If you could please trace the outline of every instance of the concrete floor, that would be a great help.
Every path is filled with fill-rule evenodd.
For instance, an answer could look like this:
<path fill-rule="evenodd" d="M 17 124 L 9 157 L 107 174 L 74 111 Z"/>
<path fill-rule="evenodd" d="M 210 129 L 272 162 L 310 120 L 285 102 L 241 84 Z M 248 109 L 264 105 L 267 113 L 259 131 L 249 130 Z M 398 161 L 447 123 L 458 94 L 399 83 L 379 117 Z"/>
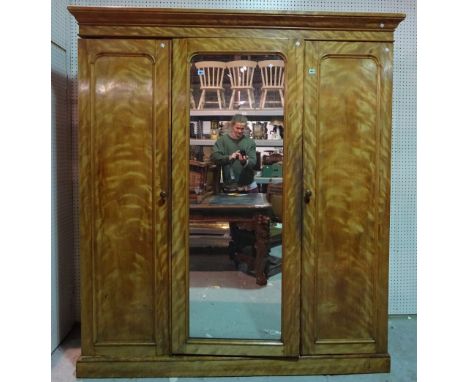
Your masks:
<path fill-rule="evenodd" d="M 281 336 L 281 293 L 282 277 L 281 272 L 269 277 L 267 285 L 261 286 L 257 285 L 255 277 L 248 274 L 248 266 L 241 265 L 238 270 L 227 254 L 219 253 L 211 254 L 190 254 L 189 332 L 191 337 L 206 338 L 222 338 L 280 340 Z M 271 249 L 270 254 L 281 261 L 281 245 Z"/>
<path fill-rule="evenodd" d="M 417 321 L 416 316 L 389 316 L 389 352 L 391 356 L 391 372 L 383 374 L 364 374 L 333 376 L 300 376 L 262 377 L 185 378 L 107 379 L 77 379 L 75 375 L 75 366 L 80 353 L 79 327 L 76 327 L 57 349 L 52 353 L 52 382 L 63 382 L 84 381 L 88 382 L 99 381 L 134 382 L 199 382 L 203 381 L 210 382 L 294 382 L 324 382 L 328 381 L 333 382 L 411 382 L 417 380 L 416 364 L 417 332 Z"/>

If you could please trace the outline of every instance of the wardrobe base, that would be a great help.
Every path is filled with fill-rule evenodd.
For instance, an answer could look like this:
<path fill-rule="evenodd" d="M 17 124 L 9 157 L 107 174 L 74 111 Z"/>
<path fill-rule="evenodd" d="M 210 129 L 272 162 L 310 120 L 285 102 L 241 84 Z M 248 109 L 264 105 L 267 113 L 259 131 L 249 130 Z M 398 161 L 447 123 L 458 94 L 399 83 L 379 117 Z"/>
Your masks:
<path fill-rule="evenodd" d="M 379 373 L 390 373 L 390 356 L 386 354 L 377 354 L 375 355 L 331 356 L 313 356 L 294 358 L 255 358 L 221 357 L 182 356 L 160 357 L 152 359 L 140 359 L 81 356 L 77 363 L 76 372 L 77 378 L 134 377 L 194 377 L 235 376 L 312 375 Z"/>

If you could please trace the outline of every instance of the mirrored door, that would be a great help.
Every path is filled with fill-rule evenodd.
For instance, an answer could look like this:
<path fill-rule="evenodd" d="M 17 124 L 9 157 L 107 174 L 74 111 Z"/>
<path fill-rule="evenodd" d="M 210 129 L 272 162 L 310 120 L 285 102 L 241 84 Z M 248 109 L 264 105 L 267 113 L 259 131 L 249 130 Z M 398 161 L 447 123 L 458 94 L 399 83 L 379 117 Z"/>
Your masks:
<path fill-rule="evenodd" d="M 188 57 L 184 65 L 174 62 L 174 69 L 173 90 L 188 95 L 176 101 L 172 109 L 183 110 L 173 121 L 173 211 L 178 211 L 173 226 L 173 349 L 181 353 L 240 355 L 293 355 L 298 353 L 298 296 L 300 243 L 299 236 L 298 203 L 294 197 L 288 198 L 298 192 L 300 185 L 297 166 L 301 159 L 295 136 L 299 121 L 287 113 L 297 95 L 295 60 L 298 47 L 289 41 L 223 39 L 216 41 L 194 39 L 176 44 L 174 57 Z"/>
<path fill-rule="evenodd" d="M 194 338 L 250 339 L 281 341 L 282 235 L 283 142 L 284 130 L 284 74 L 285 62 L 282 56 L 273 54 L 199 54 L 192 57 L 190 65 L 190 94 L 191 98 L 190 121 L 189 182 L 189 337 Z"/>

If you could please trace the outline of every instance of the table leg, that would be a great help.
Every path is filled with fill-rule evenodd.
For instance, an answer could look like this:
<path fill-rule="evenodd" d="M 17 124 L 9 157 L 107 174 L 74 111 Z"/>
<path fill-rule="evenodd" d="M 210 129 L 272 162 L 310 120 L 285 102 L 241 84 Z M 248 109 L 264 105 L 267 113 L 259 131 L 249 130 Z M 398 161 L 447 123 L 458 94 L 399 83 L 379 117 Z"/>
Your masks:
<path fill-rule="evenodd" d="M 256 250 L 255 265 L 256 283 L 259 285 L 266 285 L 267 279 L 265 272 L 267 258 L 268 252 L 269 230 L 270 218 L 264 215 L 255 215 L 255 248 Z"/>

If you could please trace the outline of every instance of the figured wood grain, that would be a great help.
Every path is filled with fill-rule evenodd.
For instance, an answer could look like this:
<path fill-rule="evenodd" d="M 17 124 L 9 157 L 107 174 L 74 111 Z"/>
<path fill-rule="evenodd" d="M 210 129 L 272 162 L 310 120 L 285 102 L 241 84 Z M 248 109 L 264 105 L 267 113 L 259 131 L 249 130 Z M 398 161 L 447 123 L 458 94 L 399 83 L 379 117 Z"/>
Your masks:
<path fill-rule="evenodd" d="M 154 309 L 153 298 L 154 261 L 153 256 L 154 245 L 152 231 L 153 222 L 152 167 L 152 87 L 152 73 L 154 58 L 141 55 L 133 56 L 107 53 L 96 58 L 92 65 L 93 70 L 92 83 L 93 105 L 94 161 L 96 168 L 94 183 L 96 217 L 94 222 L 95 240 L 95 280 L 96 338 L 97 342 L 110 341 L 154 341 L 153 324 Z"/>
<path fill-rule="evenodd" d="M 392 57 L 393 31 L 405 16 L 397 14 L 348 14 L 157 9 L 69 7 L 79 22 L 79 49 L 80 177 L 80 247 L 82 314 L 82 355 L 77 365 L 78 377 L 260 375 L 286 375 L 385 372 L 391 367 L 387 349 L 388 260 L 389 230 Z M 286 60 L 283 227 L 282 341 L 193 339 L 188 337 L 188 234 L 189 62 L 196 53 L 278 53 Z M 302 198 L 308 188 L 313 192 L 309 205 Z"/>
<path fill-rule="evenodd" d="M 162 147 L 167 147 L 167 142 L 160 144 L 157 129 L 167 140 L 167 120 L 162 117 L 167 111 L 167 102 L 157 98 L 155 94 L 159 86 L 167 90 L 167 55 L 163 62 L 159 59 L 155 42 L 123 40 L 117 41 L 95 40 L 86 42 L 86 60 L 81 68 L 81 77 L 87 78 L 88 88 L 83 88 L 82 122 L 81 169 L 82 207 L 87 216 L 83 222 L 82 242 L 91 244 L 83 249 L 82 256 L 89 273 L 82 273 L 83 301 L 88 318 L 92 317 L 92 329 L 88 326 L 83 335 L 92 352 L 99 353 L 98 346 L 108 346 L 104 353 L 116 345 L 126 354 L 156 354 L 156 342 L 168 335 L 157 333 L 159 328 L 167 327 L 167 277 L 160 274 L 167 271 L 167 258 L 167 233 L 160 231 L 167 228 L 167 208 L 163 205 L 158 206 L 154 194 L 160 190 L 167 176 L 167 158 Z M 156 323 L 156 318 L 160 318 L 163 323 Z M 161 345 L 167 342 L 167 338 L 161 341 Z M 164 73 L 164 77 L 157 76 Z"/>
<path fill-rule="evenodd" d="M 385 43 L 379 45 L 379 50 L 375 51 L 378 55 L 381 68 L 380 86 L 381 104 L 379 126 L 380 124 L 379 150 L 378 157 L 379 163 L 378 167 L 379 171 L 378 216 L 378 231 L 377 248 L 379 255 L 377 262 L 376 285 L 376 300 L 378 309 L 376 313 L 376 330 L 377 352 L 386 352 L 388 343 L 388 315 L 389 275 L 390 202 L 391 158 L 392 111 L 392 87 L 393 65 L 393 46 L 389 43 Z"/>
<path fill-rule="evenodd" d="M 283 178 L 282 219 L 283 228 L 282 237 L 283 242 L 282 247 L 282 329 L 285 345 L 285 355 L 295 355 L 299 354 L 301 330 L 300 325 L 300 298 L 302 223 L 302 202 L 301 197 L 302 159 L 302 112 L 303 76 L 304 41 L 289 39 L 288 44 L 288 54 L 285 58 L 285 82 L 284 93 L 285 97 L 284 116 Z"/>
<path fill-rule="evenodd" d="M 171 179 L 172 187 L 171 236 L 172 240 L 171 255 L 171 338 L 172 352 L 176 354 L 183 351 L 184 344 L 188 336 L 188 290 L 189 286 L 188 277 L 188 256 L 189 192 L 188 175 L 189 167 L 189 133 L 187 128 L 189 121 L 189 86 L 188 81 L 189 69 L 187 55 L 187 40 L 177 40 L 173 42 L 172 75 L 172 110 L 177 111 L 172 114 L 171 165 L 173 175 Z"/>
<path fill-rule="evenodd" d="M 328 30 L 300 30 L 265 28 L 261 29 L 251 28 L 234 29 L 224 28 L 172 27 L 143 26 L 129 25 L 124 26 L 90 25 L 79 25 L 79 37 L 104 37 L 164 38 L 201 37 L 210 38 L 214 36 L 226 38 L 233 38 L 254 36 L 258 38 L 291 38 L 303 40 L 362 41 L 393 42 L 393 32 L 384 30 L 374 31 L 350 31 Z"/>
<path fill-rule="evenodd" d="M 79 186 L 80 208 L 80 275 L 81 279 L 80 286 L 81 308 L 81 340 L 82 354 L 90 355 L 95 354 L 93 335 L 94 331 L 93 326 L 93 289 L 92 276 L 94 272 L 93 268 L 92 255 L 93 242 L 94 238 L 92 229 L 93 223 L 92 195 L 91 180 L 90 176 L 92 172 L 91 149 L 92 147 L 90 129 L 91 124 L 90 119 L 90 103 L 91 99 L 90 90 L 90 68 L 88 64 L 88 52 L 86 40 L 78 40 L 78 47 L 79 55 L 78 59 L 79 71 L 78 75 L 79 81 L 78 106 L 80 118 L 79 131 L 79 163 L 80 181 Z"/>
<path fill-rule="evenodd" d="M 317 220 L 321 222 L 317 232 L 318 249 L 317 270 L 317 339 L 371 338 L 375 336 L 373 327 L 375 303 L 373 294 L 375 289 L 374 268 L 376 254 L 376 197 L 375 186 L 378 182 L 376 170 L 376 135 L 379 97 L 378 90 L 378 64 L 370 57 L 349 54 L 322 57 L 320 64 L 319 94 L 319 125 L 318 138 L 319 142 L 317 172 Z"/>
<path fill-rule="evenodd" d="M 154 92 L 153 107 L 153 125 L 155 133 L 153 137 L 153 168 L 156 175 L 153 180 L 153 198 L 155 206 L 153 213 L 154 224 L 153 235 L 155 239 L 155 284 L 156 292 L 154 298 L 156 310 L 155 315 L 156 353 L 160 355 L 170 353 L 170 235 L 171 190 L 170 155 L 170 110 L 171 88 L 170 84 L 171 72 L 171 59 L 172 51 L 171 40 L 158 40 L 155 47 L 156 55 L 156 61 L 154 79 L 154 86 L 158 90 Z M 166 193 L 167 197 L 163 197 L 162 193 Z"/>
<path fill-rule="evenodd" d="M 301 227 L 302 228 L 301 269 L 301 354 L 314 354 L 315 338 L 314 324 L 317 317 L 316 312 L 315 282 L 317 249 L 317 240 L 315 236 L 317 225 L 315 203 L 317 192 L 316 182 L 317 168 L 316 164 L 317 146 L 317 113 L 318 97 L 317 86 L 318 42 L 305 41 L 304 66 L 308 72 L 309 68 L 316 71 L 314 75 L 304 75 L 303 118 L 303 169 L 301 201 L 303 208 Z M 312 192 L 310 201 L 305 203 L 304 198 L 306 190 Z"/>
<path fill-rule="evenodd" d="M 302 56 L 302 47 L 296 47 L 295 40 L 243 39 L 194 39 L 187 40 L 187 48 L 182 41 L 174 45 L 173 93 L 180 95 L 173 100 L 173 109 L 182 111 L 173 115 L 173 151 L 172 162 L 173 174 L 179 174 L 173 180 L 173 234 L 174 240 L 172 268 L 173 281 L 172 286 L 172 337 L 173 349 L 176 353 L 195 354 L 266 355 L 297 355 L 299 348 L 299 290 L 300 254 L 300 203 L 297 198 L 300 192 L 300 169 L 297 165 L 300 160 L 300 125 L 301 111 L 297 109 L 296 104 L 302 90 L 300 74 L 297 73 L 297 58 Z M 188 213 L 189 126 L 189 102 L 188 64 L 193 56 L 204 52 L 233 54 L 237 53 L 248 54 L 278 54 L 285 57 L 287 82 L 285 91 L 286 97 L 285 126 L 291 126 L 285 140 L 290 142 L 285 144 L 285 191 L 289 202 L 284 216 L 283 235 L 283 280 L 281 301 L 282 321 L 282 342 L 274 344 L 269 341 L 253 340 L 239 344 L 237 340 L 216 340 L 216 346 L 213 346 L 213 340 L 191 340 L 188 335 L 189 319 L 189 299 L 188 280 L 189 276 Z M 291 61 L 291 70 L 287 68 Z"/>
<path fill-rule="evenodd" d="M 196 377 L 218 376 L 303 375 L 309 375 L 314 374 L 325 375 L 360 373 L 384 373 L 390 371 L 390 359 L 387 353 L 378 355 L 356 356 L 325 356 L 290 358 L 246 358 L 240 357 L 230 358 L 224 357 L 196 356 L 186 357 L 179 356 L 144 360 L 138 359 L 106 359 L 84 358 L 77 366 L 77 377 L 82 378 L 111 377 Z"/>
<path fill-rule="evenodd" d="M 191 27 L 205 28 L 210 27 L 216 27 L 241 29 L 246 28 L 269 28 L 274 27 L 278 29 L 368 30 L 372 31 L 379 30 L 394 31 L 398 24 L 404 19 L 404 15 L 392 13 L 340 13 L 277 11 L 222 10 L 210 9 L 180 9 L 113 7 L 106 8 L 92 7 L 69 6 L 68 9 L 77 20 L 80 25 L 139 25 Z"/>
<path fill-rule="evenodd" d="M 316 43 L 310 47 L 309 59 L 317 59 L 317 80 L 305 84 L 318 95 L 317 111 L 306 113 L 308 122 L 315 120 L 316 135 L 305 131 L 305 136 L 310 135 L 305 141 L 304 156 L 317 158 L 317 163 L 306 170 L 307 178 L 314 179 L 315 203 L 306 209 L 304 227 L 304 267 L 308 273 L 313 269 L 311 277 L 303 277 L 303 297 L 316 302 L 314 312 L 309 308 L 303 319 L 306 338 L 303 343 L 304 354 L 370 352 L 383 351 L 386 343 L 381 326 L 386 324 L 382 318 L 386 302 L 378 296 L 382 293 L 379 273 L 388 268 L 387 252 L 381 251 L 379 227 L 385 224 L 379 211 L 381 200 L 388 200 L 388 194 L 379 187 L 382 174 L 381 166 L 388 168 L 388 156 L 382 158 L 381 141 L 381 132 L 388 134 L 388 123 L 382 123 L 382 113 L 388 117 L 389 99 L 381 97 L 382 84 L 388 85 L 388 79 L 382 68 L 382 62 L 389 60 L 387 46 L 367 43 Z"/>

